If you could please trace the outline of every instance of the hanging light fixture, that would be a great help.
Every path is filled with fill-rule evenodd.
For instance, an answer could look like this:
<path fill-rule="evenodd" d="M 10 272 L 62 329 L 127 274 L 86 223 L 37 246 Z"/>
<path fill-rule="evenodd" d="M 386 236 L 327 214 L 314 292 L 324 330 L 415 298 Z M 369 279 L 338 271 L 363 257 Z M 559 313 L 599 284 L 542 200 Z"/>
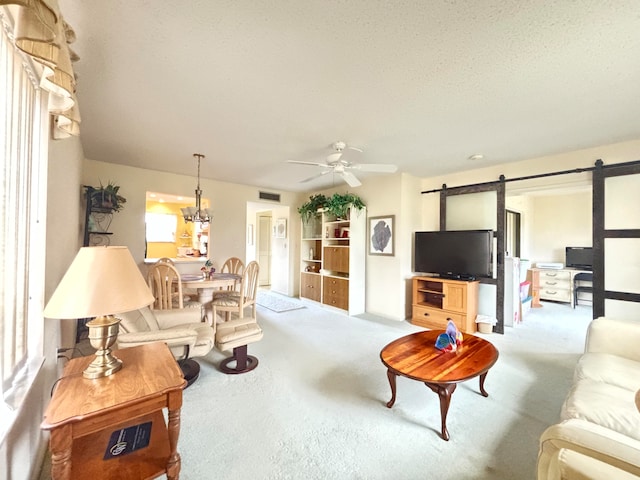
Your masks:
<path fill-rule="evenodd" d="M 198 180 L 197 187 L 195 191 L 196 201 L 195 207 L 186 207 L 181 209 L 185 222 L 210 222 L 213 217 L 212 210 L 208 208 L 204 209 L 201 209 L 201 198 L 202 192 L 200 188 L 200 160 L 205 157 L 203 154 L 195 153 L 192 155 L 197 158 L 198 164 Z"/>

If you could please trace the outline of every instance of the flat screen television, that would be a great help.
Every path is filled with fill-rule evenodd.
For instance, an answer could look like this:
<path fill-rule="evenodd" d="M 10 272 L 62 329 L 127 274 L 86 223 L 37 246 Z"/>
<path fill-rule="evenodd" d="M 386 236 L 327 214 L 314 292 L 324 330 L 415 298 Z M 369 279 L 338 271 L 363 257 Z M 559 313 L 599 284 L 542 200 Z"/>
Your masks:
<path fill-rule="evenodd" d="M 414 241 L 414 272 L 431 273 L 446 278 L 474 279 L 478 277 L 492 278 L 492 271 L 493 261 L 492 257 L 493 235 L 493 230 L 468 230 L 464 231 L 429 231 L 415 232 Z"/>
<path fill-rule="evenodd" d="M 566 247 L 565 264 L 567 268 L 573 268 L 585 270 L 593 270 L 593 247 Z"/>

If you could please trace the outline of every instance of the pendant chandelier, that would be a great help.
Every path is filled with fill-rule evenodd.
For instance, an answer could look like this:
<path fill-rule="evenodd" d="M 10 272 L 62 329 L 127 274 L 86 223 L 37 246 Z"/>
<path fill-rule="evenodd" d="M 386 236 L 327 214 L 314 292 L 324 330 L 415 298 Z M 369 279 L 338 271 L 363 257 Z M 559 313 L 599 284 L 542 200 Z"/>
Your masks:
<path fill-rule="evenodd" d="M 197 187 L 195 191 L 196 201 L 195 207 L 186 207 L 181 209 L 183 216 L 185 222 L 210 222 L 213 217 L 213 211 L 209 208 L 201 209 L 201 198 L 202 192 L 200 188 L 200 160 L 205 157 L 203 154 L 195 153 L 192 155 L 197 158 L 198 164 L 198 180 Z"/>

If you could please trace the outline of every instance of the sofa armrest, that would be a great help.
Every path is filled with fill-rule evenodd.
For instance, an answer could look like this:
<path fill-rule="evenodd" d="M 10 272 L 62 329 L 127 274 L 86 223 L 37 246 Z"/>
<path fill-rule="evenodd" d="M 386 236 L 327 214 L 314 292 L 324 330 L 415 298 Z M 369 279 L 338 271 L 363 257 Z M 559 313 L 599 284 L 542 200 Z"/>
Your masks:
<path fill-rule="evenodd" d="M 201 309 L 197 308 L 185 308 L 181 309 L 161 310 L 152 310 L 158 322 L 160 330 L 176 327 L 180 325 L 187 324 L 199 323 L 203 322 Z"/>
<path fill-rule="evenodd" d="M 640 324 L 640 320 L 621 319 L 617 319 L 606 317 L 600 317 L 593 320 L 589 325 L 586 338 L 585 351 L 596 353 L 607 353 L 634 360 L 640 361 Z"/>
<path fill-rule="evenodd" d="M 568 449 L 593 458 L 640 477 L 640 442 L 617 432 L 581 419 L 570 419 L 548 427 L 541 436 L 537 470 L 539 480 L 548 478 L 554 457 L 561 448 Z"/>
<path fill-rule="evenodd" d="M 191 350 L 195 345 L 197 337 L 197 333 L 191 329 L 170 329 L 172 330 L 158 331 L 136 332 L 126 333 L 118 335 L 117 342 L 118 348 L 128 348 L 155 342 L 165 342 L 170 348 L 179 347 L 187 347 Z"/>
<path fill-rule="evenodd" d="M 566 449 L 562 448 L 555 453 L 551 461 L 550 468 L 546 480 L 600 480 L 604 479 L 627 480 L 638 480 L 636 476 L 589 456 L 583 455 L 573 450 Z"/>

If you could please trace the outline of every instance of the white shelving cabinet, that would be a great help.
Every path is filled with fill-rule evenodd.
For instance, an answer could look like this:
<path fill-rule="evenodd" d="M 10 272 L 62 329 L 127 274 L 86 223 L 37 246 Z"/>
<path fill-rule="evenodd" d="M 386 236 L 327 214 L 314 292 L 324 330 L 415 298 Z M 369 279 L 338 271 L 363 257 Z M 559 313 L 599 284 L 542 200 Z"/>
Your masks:
<path fill-rule="evenodd" d="M 361 210 L 350 210 L 349 218 L 345 220 L 332 218 L 325 213 L 318 217 L 316 225 L 303 225 L 301 244 L 301 280 L 300 297 L 311 300 L 331 308 L 335 308 L 352 315 L 365 312 L 366 212 L 366 207 Z"/>

